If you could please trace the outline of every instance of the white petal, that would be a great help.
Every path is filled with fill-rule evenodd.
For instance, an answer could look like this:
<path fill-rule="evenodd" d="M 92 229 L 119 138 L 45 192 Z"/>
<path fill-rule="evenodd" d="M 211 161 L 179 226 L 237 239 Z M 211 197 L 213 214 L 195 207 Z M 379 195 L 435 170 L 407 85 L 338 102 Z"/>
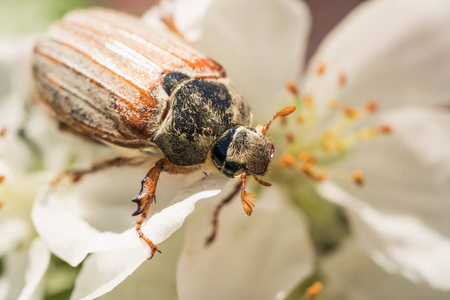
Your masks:
<path fill-rule="evenodd" d="M 33 242 L 30 248 L 29 255 L 27 270 L 25 276 L 25 285 L 18 299 L 22 300 L 41 299 L 43 293 L 41 283 L 42 285 L 42 280 L 47 269 L 50 261 L 50 252 L 46 245 L 38 238 L 33 241 Z"/>
<path fill-rule="evenodd" d="M 30 233 L 30 229 L 27 223 L 23 220 L 16 218 L 7 218 L 3 217 L 0 220 L 0 256 L 4 255 L 7 253 L 16 249 L 26 236 Z"/>
<path fill-rule="evenodd" d="M 448 254 L 450 250 L 450 224 L 448 216 L 450 209 L 448 198 L 450 191 L 450 130 L 450 117 L 446 111 L 411 107 L 392 111 L 381 119 L 393 125 L 394 135 L 380 138 L 364 143 L 337 166 L 331 176 L 344 191 L 327 188 L 324 184 L 320 189 L 324 195 L 354 212 L 355 229 L 361 241 L 375 259 L 390 271 L 400 273 L 414 281 L 422 281 L 440 289 L 450 289 L 450 260 Z M 362 169 L 366 182 L 364 188 L 359 188 L 352 184 L 349 173 L 354 169 Z M 339 175 L 347 174 L 347 178 Z"/>
<path fill-rule="evenodd" d="M 179 298 L 183 300 L 198 299 L 283 299 L 297 283 L 309 275 L 313 268 L 313 251 L 308 236 L 304 220 L 289 206 L 279 198 L 283 197 L 272 187 L 264 193 L 262 197 L 258 197 L 254 212 L 249 219 L 243 211 L 238 197 L 228 206 L 223 209 L 220 218 L 217 238 L 210 247 L 205 247 L 205 241 L 212 229 L 211 221 L 213 214 L 213 206 L 199 206 L 189 222 L 186 243 L 179 264 L 177 280 L 178 284 Z"/>
<path fill-rule="evenodd" d="M 48 191 L 41 194 L 36 201 L 32 214 L 33 221 L 38 232 L 48 245 L 52 252 L 73 266 L 77 265 L 85 258 L 88 253 L 103 251 L 108 251 L 137 248 L 143 256 L 148 255 L 149 248 L 137 238 L 134 228 L 129 229 L 121 233 L 103 232 L 93 227 L 85 220 L 68 208 L 54 192 Z M 153 215 L 142 227 L 143 233 L 156 244 L 160 243 L 166 239 L 181 226 L 184 220 L 193 210 L 196 202 L 201 199 L 213 196 L 220 192 L 220 187 L 226 182 L 226 178 L 221 174 L 209 176 L 182 191 L 174 200 L 176 203 Z"/>
<path fill-rule="evenodd" d="M 339 251 L 323 261 L 324 287 L 323 291 L 320 295 L 320 299 L 341 299 L 356 300 L 365 299 L 369 300 L 388 299 L 404 300 L 439 299 L 448 299 L 450 295 L 448 292 L 437 291 L 422 285 L 414 284 L 402 277 L 388 273 L 375 264 L 354 241 L 347 241 Z"/>
<path fill-rule="evenodd" d="M 0 297 L 5 297 L 0 299 L 17 299 L 21 292 L 25 284 L 25 273 L 27 266 L 27 251 L 24 249 L 20 249 L 10 253 L 6 256 L 2 257 L 3 269 L 0 279 Z"/>
<path fill-rule="evenodd" d="M 181 252 L 184 233 L 182 229 L 173 235 L 167 240 L 160 245 L 163 250 L 163 255 L 154 259 L 145 262 L 130 276 L 110 292 L 103 296 L 101 299 L 117 299 L 119 300 L 127 298 L 134 299 L 146 299 L 150 297 L 157 299 L 178 299 L 177 295 L 176 278 L 176 273 L 178 258 Z M 84 279 L 91 279 L 87 275 Z M 76 299 L 75 293 L 73 298 Z M 88 273 L 86 269 L 86 274 Z"/>
<path fill-rule="evenodd" d="M 298 78 L 302 69 L 310 27 L 310 19 L 309 12 L 305 4 L 301 1 L 283 0 L 276 1 L 270 0 L 218 0 L 213 3 L 207 11 L 204 20 L 202 37 L 194 44 L 200 49 L 223 65 L 228 75 L 242 94 L 250 104 L 257 120 L 266 120 L 279 108 L 276 101 L 284 87 L 287 80 L 294 80 Z"/>
<path fill-rule="evenodd" d="M 340 101 L 353 104 L 360 104 L 372 99 L 380 101 L 382 108 L 407 103 L 426 104 L 449 103 L 450 87 L 446 79 L 450 76 L 450 62 L 447 58 L 450 51 L 450 37 L 448 30 L 450 23 L 450 1 L 438 0 L 431 2 L 424 0 L 401 0 L 393 2 L 389 0 L 365 2 L 353 11 L 326 37 L 311 63 L 308 74 L 308 80 L 304 91 L 314 93 L 320 102 L 334 96 Z M 319 62 L 325 62 L 328 66 L 324 76 L 320 77 L 315 74 L 316 67 Z M 347 73 L 347 85 L 342 89 L 338 88 L 337 79 L 340 72 Z"/>
<path fill-rule="evenodd" d="M 278 108 L 276 103 L 277 97 L 284 88 L 286 80 L 297 80 L 302 69 L 310 27 L 310 18 L 308 9 L 303 2 L 294 0 L 218 0 L 188 1 L 174 1 L 172 9 L 175 23 L 183 34 L 201 50 L 224 66 L 228 75 L 253 108 L 257 119 L 265 120 L 271 117 Z M 151 10 L 147 18 L 155 18 Z"/>
<path fill-rule="evenodd" d="M 92 240 L 87 246 L 89 248 L 87 252 L 99 252 L 90 256 L 83 265 L 83 268 L 77 280 L 77 284 L 72 296 L 73 299 L 92 299 L 100 296 L 110 291 L 138 268 L 149 257 L 149 248 L 145 243 L 139 243 L 133 228 L 121 234 L 108 234 L 111 236 L 105 237 L 105 233 L 95 235 L 97 239 L 103 239 L 102 244 Z M 160 244 L 181 227 L 186 217 L 192 212 L 197 201 L 217 195 L 227 179 L 221 174 L 209 176 L 182 191 L 174 201 L 176 203 L 151 217 L 143 227 L 144 234 L 148 237 L 156 244 Z M 157 253 L 155 259 L 161 259 Z"/>

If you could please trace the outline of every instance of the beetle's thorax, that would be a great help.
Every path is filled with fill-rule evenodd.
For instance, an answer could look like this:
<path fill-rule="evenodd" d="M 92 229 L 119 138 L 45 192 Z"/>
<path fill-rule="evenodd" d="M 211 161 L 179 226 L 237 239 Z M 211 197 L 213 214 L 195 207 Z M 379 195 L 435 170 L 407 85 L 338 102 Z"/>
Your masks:
<path fill-rule="evenodd" d="M 201 164 L 206 160 L 208 152 L 213 142 L 229 129 L 241 125 L 249 125 L 251 121 L 251 113 L 248 105 L 231 85 L 228 79 L 191 79 L 172 76 L 176 78 L 167 85 L 166 92 L 170 92 L 170 108 L 167 114 L 155 136 L 154 141 L 171 163 L 181 166 L 187 166 Z"/>

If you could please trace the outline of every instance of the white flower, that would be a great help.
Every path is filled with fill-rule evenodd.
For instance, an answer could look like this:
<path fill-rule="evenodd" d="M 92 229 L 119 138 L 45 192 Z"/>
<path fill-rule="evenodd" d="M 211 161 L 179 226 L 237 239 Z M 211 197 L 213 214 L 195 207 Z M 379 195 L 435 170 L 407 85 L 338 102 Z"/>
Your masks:
<path fill-rule="evenodd" d="M 129 200 L 137 193 L 140 181 L 155 161 L 150 161 L 144 168 L 127 168 L 113 169 L 86 176 L 82 181 L 73 186 L 61 183 L 57 190 L 52 189 L 41 193 L 35 202 L 32 215 L 37 232 L 53 253 L 73 266 L 83 263 L 71 298 L 76 299 L 91 299 L 105 294 L 125 280 L 117 289 L 105 296 L 109 299 L 113 297 L 122 298 L 125 290 L 127 297 L 145 297 L 149 294 L 159 295 L 163 298 L 180 298 L 185 299 L 210 297 L 218 292 L 224 299 L 234 294 L 238 298 L 281 298 L 288 293 L 312 271 L 313 261 L 313 250 L 307 236 L 303 219 L 282 198 L 275 188 L 258 198 L 259 213 L 249 219 L 239 207 L 229 207 L 222 216 L 217 240 L 209 249 L 203 249 L 205 241 L 212 229 L 211 222 L 215 205 L 227 195 L 226 191 L 214 199 L 209 199 L 200 203 L 202 207 L 190 217 L 190 225 L 184 235 L 182 231 L 168 239 L 194 210 L 197 202 L 219 194 L 228 180 L 222 173 L 195 180 L 192 176 L 173 176 L 163 175 L 158 185 L 157 196 L 158 200 L 142 230 L 164 253 L 147 262 L 150 248 L 137 237 L 130 215 L 135 207 Z M 249 51 L 266 61 L 265 65 L 254 64 L 258 69 L 245 71 L 252 80 L 240 82 L 250 91 L 254 90 L 268 99 L 276 94 L 283 81 L 295 75 L 300 66 L 298 52 L 306 25 L 302 17 L 306 14 L 303 5 L 291 0 L 274 4 L 270 7 L 260 6 L 260 13 L 253 13 L 254 7 L 245 2 L 243 8 L 238 0 L 234 3 L 241 12 L 244 7 L 257 23 L 264 20 L 264 25 L 273 30 L 263 38 L 279 38 L 270 44 L 271 50 L 267 48 L 267 40 L 258 41 L 258 35 L 251 44 L 255 49 L 241 48 L 242 53 Z M 87 167 L 94 157 L 113 157 L 106 147 L 90 144 L 75 137 L 57 132 L 55 124 L 49 124 L 40 113 L 28 123 L 27 130 L 42 150 L 44 165 L 56 174 L 71 162 L 70 168 Z M 267 74 L 275 80 L 266 79 L 264 90 L 253 89 L 254 79 L 259 74 Z M 263 59 L 271 57 L 273 51 L 282 55 L 284 63 Z M 243 13 L 236 21 L 236 26 L 241 27 L 250 19 Z M 221 286 L 216 279 L 216 274 L 228 279 L 228 285 Z M 237 43 L 241 44 L 258 31 L 238 37 Z M 219 13 L 222 8 L 210 6 L 208 12 Z M 207 283 L 212 289 L 188 288 L 193 285 L 200 287 Z M 214 267 L 215 263 L 223 262 L 221 269 Z M 284 32 L 283 37 L 277 37 L 282 28 Z M 204 17 L 203 12 L 193 16 Z M 269 280 L 276 273 L 278 278 Z M 53 157 L 59 163 L 52 163 Z M 278 24 L 283 19 L 287 22 Z"/>
<path fill-rule="evenodd" d="M 381 111 L 356 122 L 353 118 L 344 118 L 347 129 L 354 132 L 355 127 L 376 124 L 389 124 L 395 130 L 392 135 L 360 142 L 361 138 L 374 136 L 373 126 L 341 144 L 332 133 L 327 135 L 332 143 L 330 149 L 341 155 L 333 157 L 333 164 L 313 165 L 328 172 L 329 179 L 317 186 L 322 196 L 346 208 L 355 241 L 385 270 L 403 275 L 415 282 L 424 282 L 435 288 L 450 290 L 449 275 L 447 209 L 446 197 L 449 185 L 449 118 L 440 105 L 448 104 L 450 94 L 445 81 L 450 72 L 450 65 L 446 57 L 450 49 L 450 39 L 446 29 L 450 22 L 450 5 L 444 0 L 432 2 L 375 0 L 365 3 L 349 15 L 324 41 L 301 80 L 301 91 L 314 101 L 314 107 L 305 105 L 302 111 L 310 122 L 295 132 L 297 139 L 326 141 L 321 134 L 333 120 L 326 105 L 329 98 L 358 107 L 371 98 L 377 100 Z M 186 182 L 182 190 L 178 176 L 163 176 L 158 188 L 158 204 L 151 209 L 155 213 L 143 227 L 144 233 L 160 246 L 164 253 L 145 263 L 149 249 L 139 241 L 130 222 L 130 201 L 147 170 L 122 168 L 91 175 L 75 186 L 61 186 L 60 190 L 41 192 L 33 209 L 33 218 L 36 229 L 51 251 L 73 266 L 84 261 L 72 295 L 73 299 L 91 299 L 106 294 L 107 299 L 128 297 L 145 298 L 152 294 L 157 298 L 282 299 L 312 271 L 313 255 L 305 230 L 304 221 L 280 193 L 293 194 L 296 185 L 280 191 L 275 186 L 260 195 L 254 215 L 249 219 L 234 204 L 224 209 L 216 242 L 209 249 L 203 249 L 204 238 L 209 234 L 212 209 L 225 192 L 214 199 L 206 199 L 220 193 L 227 180 L 219 175 L 207 177 L 194 183 Z M 309 13 L 302 2 L 291 0 L 214 0 L 195 1 L 179 0 L 162 2 L 162 10 L 172 10 L 175 23 L 183 34 L 201 50 L 223 64 L 229 76 L 250 103 L 257 120 L 261 121 L 271 116 L 282 104 L 276 100 L 286 80 L 298 78 L 303 62 L 310 23 Z M 38 112 L 28 122 L 26 131 L 42 150 L 42 165 L 56 174 L 77 156 L 73 168 L 88 166 L 93 159 L 113 155 L 110 150 L 61 133 Z M 347 175 L 357 168 L 364 172 L 364 187 L 357 187 Z M 163 26 L 153 19 L 161 10 L 151 10 L 145 18 L 154 26 Z M 186 229 L 176 232 L 188 216 Z M 322 69 L 318 75 L 317 66 L 323 63 Z M 326 263 L 324 269 L 333 277 Z M 308 180 L 305 176 L 293 180 Z"/>

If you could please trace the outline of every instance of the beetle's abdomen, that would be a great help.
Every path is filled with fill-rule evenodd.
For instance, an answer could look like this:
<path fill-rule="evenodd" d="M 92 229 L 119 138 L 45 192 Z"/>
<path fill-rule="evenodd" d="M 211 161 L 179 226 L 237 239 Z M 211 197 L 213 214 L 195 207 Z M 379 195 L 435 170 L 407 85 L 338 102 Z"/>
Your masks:
<path fill-rule="evenodd" d="M 211 144 L 223 133 L 230 128 L 240 125 L 249 125 L 251 121 L 249 108 L 247 104 L 243 99 L 229 84 L 227 80 L 206 80 L 199 79 L 183 82 L 175 94 L 172 101 L 172 106 L 166 119 L 155 137 L 154 141 L 172 163 L 181 166 L 189 166 L 203 163 L 206 159 Z"/>

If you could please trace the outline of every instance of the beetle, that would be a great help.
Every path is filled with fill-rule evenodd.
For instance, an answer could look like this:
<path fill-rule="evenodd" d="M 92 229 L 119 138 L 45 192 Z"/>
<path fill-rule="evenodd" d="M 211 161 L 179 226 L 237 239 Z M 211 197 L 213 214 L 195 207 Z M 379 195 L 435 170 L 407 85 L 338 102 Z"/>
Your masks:
<path fill-rule="evenodd" d="M 161 172 L 176 173 L 188 173 L 207 163 L 211 163 L 228 178 L 241 178 L 241 200 L 245 211 L 249 216 L 252 212 L 254 194 L 245 192 L 246 176 L 254 176 L 260 183 L 266 184 L 255 176 L 265 175 L 269 163 L 274 154 L 274 146 L 264 135 L 274 119 L 291 113 L 295 108 L 290 106 L 276 114 L 266 126 L 261 126 L 256 129 L 251 127 L 252 116 L 248 104 L 231 83 L 221 65 L 191 47 L 173 31 L 159 31 L 149 28 L 136 17 L 104 8 L 92 8 L 73 11 L 51 27 L 35 44 L 32 67 L 35 86 L 34 96 L 50 110 L 61 124 L 75 132 L 106 144 L 133 149 L 142 154 L 156 155 L 161 157 L 142 180 L 140 193 L 132 200 L 138 207 L 133 216 L 142 215 L 136 225 L 137 234 L 151 247 L 150 259 L 159 248 L 141 232 L 141 227 L 148 214 L 150 204 L 155 201 L 156 185 Z M 91 170 L 70 173 L 77 179 L 86 173 L 121 163 L 128 163 L 125 158 L 117 158 L 94 166 Z"/>

